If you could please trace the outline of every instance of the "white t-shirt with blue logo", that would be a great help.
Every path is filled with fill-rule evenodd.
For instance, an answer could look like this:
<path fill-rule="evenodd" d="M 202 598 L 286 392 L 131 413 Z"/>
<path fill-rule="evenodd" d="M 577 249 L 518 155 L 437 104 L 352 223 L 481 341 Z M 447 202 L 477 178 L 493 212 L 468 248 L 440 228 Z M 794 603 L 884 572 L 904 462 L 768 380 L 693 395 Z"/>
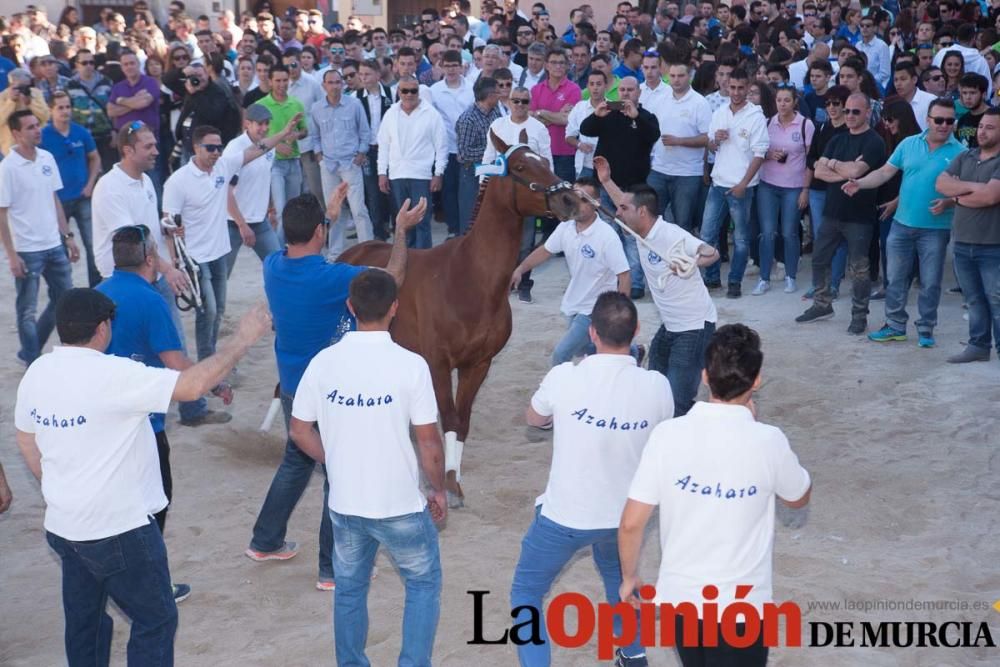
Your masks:
<path fill-rule="evenodd" d="M 7 208 L 8 220 L 14 247 L 17 252 L 37 252 L 59 247 L 62 243 L 55 206 L 54 194 L 63 187 L 59 171 L 51 153 L 40 148 L 36 148 L 36 158 L 32 161 L 23 157 L 16 148 L 12 148 L 5 159 L 0 162 L 0 208 Z"/>
<path fill-rule="evenodd" d="M 775 495 L 790 501 L 799 500 L 810 487 L 810 475 L 800 464 L 781 429 L 756 421 L 748 408 L 738 405 L 698 402 L 687 415 L 660 424 L 651 432 L 627 496 L 644 504 L 659 506 L 659 530 L 662 556 L 656 587 L 656 603 L 692 602 L 701 611 L 704 585 L 717 585 L 719 610 L 735 600 L 736 585 L 748 585 L 754 587 L 744 599 L 762 612 L 762 604 L 771 601 Z"/>
<path fill-rule="evenodd" d="M 665 258 L 678 242 L 682 240 L 685 253 L 692 257 L 696 256 L 699 248 L 704 242 L 675 224 L 667 222 L 661 217 L 656 222 L 642 243 L 638 244 L 640 260 L 651 294 L 666 331 L 678 332 L 704 329 L 706 322 L 716 322 L 718 313 L 698 270 L 689 278 L 682 278 L 671 271 L 669 264 Z M 665 276 L 662 289 L 660 285 L 660 276 Z"/>
<path fill-rule="evenodd" d="M 239 178 L 234 193 L 238 206 L 247 223 L 258 223 L 266 220 L 270 197 L 270 178 L 275 152 L 273 149 L 261 157 L 242 166 L 237 173 Z M 241 159 L 246 150 L 254 145 L 248 134 L 245 132 L 228 143 L 222 156 L 229 157 L 237 153 Z"/>
<path fill-rule="evenodd" d="M 570 220 L 560 223 L 543 245 L 552 254 L 564 252 L 571 278 L 561 303 L 561 312 L 569 317 L 578 314 L 590 315 L 598 296 L 603 292 L 617 290 L 617 275 L 630 269 L 620 239 L 608 224 L 598 218 L 582 231 L 578 231 L 576 221 Z"/>
<path fill-rule="evenodd" d="M 180 214 L 185 228 L 185 240 L 189 254 L 198 263 L 210 262 L 227 255 L 231 248 L 227 221 L 228 217 L 228 187 L 233 176 L 239 173 L 243 163 L 243 151 L 222 155 L 209 173 L 199 168 L 192 159 L 168 178 L 164 186 L 162 207 L 164 212 L 171 215 Z"/>

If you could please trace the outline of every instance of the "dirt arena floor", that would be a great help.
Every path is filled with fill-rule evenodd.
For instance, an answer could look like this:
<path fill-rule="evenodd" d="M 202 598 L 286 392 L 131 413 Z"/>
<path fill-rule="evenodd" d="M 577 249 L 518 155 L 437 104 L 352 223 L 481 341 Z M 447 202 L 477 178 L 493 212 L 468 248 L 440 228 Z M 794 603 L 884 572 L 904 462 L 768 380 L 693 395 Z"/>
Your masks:
<path fill-rule="evenodd" d="M 944 363 L 968 336 L 959 295 L 943 295 L 937 349 L 919 350 L 915 341 L 882 345 L 846 335 L 850 303 L 841 298 L 834 320 L 801 326 L 792 321 L 806 304 L 777 285 L 770 294 L 733 301 L 717 298 L 720 323 L 744 322 L 761 332 L 765 348 L 764 386 L 757 399 L 760 419 L 782 427 L 814 481 L 811 515 L 802 528 L 776 527 L 774 567 L 775 598 L 800 604 L 808 643 L 808 622 L 855 621 L 854 638 L 860 643 L 860 621 L 986 621 L 1000 643 L 1000 613 L 989 608 L 1000 596 L 1000 419 L 1000 362 L 953 366 Z M 317 474 L 290 522 L 289 539 L 300 542 L 303 551 L 290 562 L 257 564 L 244 557 L 253 522 L 283 450 L 285 436 L 280 417 L 267 434 L 258 431 L 276 380 L 271 339 L 265 339 L 240 363 L 232 423 L 195 429 L 179 427 L 175 410 L 168 418 L 175 494 L 165 534 L 174 580 L 192 585 L 193 595 L 181 605 L 175 664 L 187 667 L 334 665 L 330 594 L 314 590 L 322 482 Z M 497 637 L 509 622 L 508 592 L 521 540 L 548 474 L 552 434 L 531 431 L 523 423 L 524 407 L 549 366 L 549 354 L 565 328 L 557 308 L 568 276 L 563 261 L 554 260 L 537 272 L 534 304 L 513 303 L 515 332 L 495 363 L 477 401 L 463 468 L 466 508 L 452 513 L 440 536 L 444 576 L 441 617 L 435 649 L 435 664 L 460 667 L 516 665 L 514 646 L 472 646 L 472 589 L 492 591 L 484 602 L 486 637 Z M 0 666 L 45 667 L 65 664 L 59 566 L 42 530 L 43 504 L 39 488 L 17 452 L 11 415 L 20 376 L 9 275 L 0 303 L 0 365 L 3 399 L 0 409 L 0 455 L 14 493 L 14 508 L 0 518 Z M 771 666 L 1000 666 L 1000 648 L 779 648 L 772 651 Z M 368 654 L 375 667 L 394 666 L 399 648 L 403 588 L 387 557 L 379 555 L 379 576 L 371 587 Z M 226 330 L 262 293 L 259 261 L 245 249 L 230 280 Z M 580 553 L 557 582 L 555 591 L 579 591 L 599 600 L 603 590 L 589 555 Z M 913 601 L 945 601 L 959 609 L 856 611 L 829 607 L 844 603 L 903 604 Z M 595 643 L 581 649 L 555 651 L 554 665 L 597 665 Z M 654 524 L 644 544 L 642 574 L 654 582 L 660 549 Z M 128 623 L 116 610 L 113 664 L 124 665 Z M 660 322 L 648 297 L 640 302 L 641 340 L 647 342 Z M 651 650 L 651 665 L 679 665 L 671 649 Z M 869 325 L 881 325 L 883 304 L 874 301 Z M 798 282 L 805 286 L 811 274 L 807 259 Z M 75 266 L 76 284 L 85 283 L 84 266 Z M 187 317 L 188 339 L 193 342 L 193 317 Z M 955 284 L 949 267 L 945 287 Z M 757 278 L 746 278 L 745 295 Z"/>

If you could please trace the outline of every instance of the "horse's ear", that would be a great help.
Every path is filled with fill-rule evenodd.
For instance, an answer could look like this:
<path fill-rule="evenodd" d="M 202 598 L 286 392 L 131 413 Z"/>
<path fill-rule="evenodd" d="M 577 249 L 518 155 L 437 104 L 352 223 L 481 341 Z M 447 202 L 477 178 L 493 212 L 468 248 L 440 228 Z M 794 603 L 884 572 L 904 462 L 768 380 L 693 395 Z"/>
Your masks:
<path fill-rule="evenodd" d="M 526 129 L 522 128 L 519 135 L 519 143 L 524 144 L 528 144 L 528 135 Z"/>
<path fill-rule="evenodd" d="M 498 154 L 503 155 L 511 148 L 490 129 L 489 132 L 489 137 L 492 143 Z"/>

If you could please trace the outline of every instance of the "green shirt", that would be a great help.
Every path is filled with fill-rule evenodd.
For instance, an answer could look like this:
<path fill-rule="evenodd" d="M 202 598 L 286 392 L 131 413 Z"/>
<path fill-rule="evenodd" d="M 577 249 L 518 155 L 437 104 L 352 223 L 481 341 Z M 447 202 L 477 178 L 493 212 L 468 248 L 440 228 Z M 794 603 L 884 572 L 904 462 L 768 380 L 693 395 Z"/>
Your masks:
<path fill-rule="evenodd" d="M 616 76 L 613 76 L 613 82 L 610 87 L 606 90 L 605 97 L 605 101 L 620 101 L 618 90 L 620 78 Z M 588 89 L 584 87 L 581 94 L 581 99 L 586 100 L 590 100 L 590 94 Z"/>
<path fill-rule="evenodd" d="M 277 102 L 270 93 L 256 103 L 269 109 L 272 115 L 268 132 L 268 136 L 272 136 L 282 131 L 295 115 L 302 112 L 303 116 L 296 128 L 305 132 L 307 128 L 304 116 L 304 105 L 297 99 L 289 95 L 284 102 Z M 292 153 L 284 155 L 279 151 L 275 150 L 275 160 L 299 159 L 300 154 L 297 142 L 291 142 Z"/>

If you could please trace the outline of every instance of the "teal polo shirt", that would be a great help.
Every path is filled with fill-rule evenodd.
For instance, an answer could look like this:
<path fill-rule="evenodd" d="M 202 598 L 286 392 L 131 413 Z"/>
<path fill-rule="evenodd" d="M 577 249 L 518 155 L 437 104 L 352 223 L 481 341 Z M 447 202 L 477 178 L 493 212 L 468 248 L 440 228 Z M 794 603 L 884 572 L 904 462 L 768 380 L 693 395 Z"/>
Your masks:
<path fill-rule="evenodd" d="M 903 175 L 899 196 L 899 202 L 894 218 L 905 226 L 924 229 L 950 229 L 953 213 L 952 206 L 936 216 L 929 211 L 931 200 L 944 197 L 935 190 L 935 183 L 938 176 L 947 169 L 951 161 L 965 149 L 952 133 L 945 144 L 931 151 L 926 139 L 929 129 L 920 134 L 906 138 L 898 145 L 888 160 L 889 164 L 902 171 Z"/>

